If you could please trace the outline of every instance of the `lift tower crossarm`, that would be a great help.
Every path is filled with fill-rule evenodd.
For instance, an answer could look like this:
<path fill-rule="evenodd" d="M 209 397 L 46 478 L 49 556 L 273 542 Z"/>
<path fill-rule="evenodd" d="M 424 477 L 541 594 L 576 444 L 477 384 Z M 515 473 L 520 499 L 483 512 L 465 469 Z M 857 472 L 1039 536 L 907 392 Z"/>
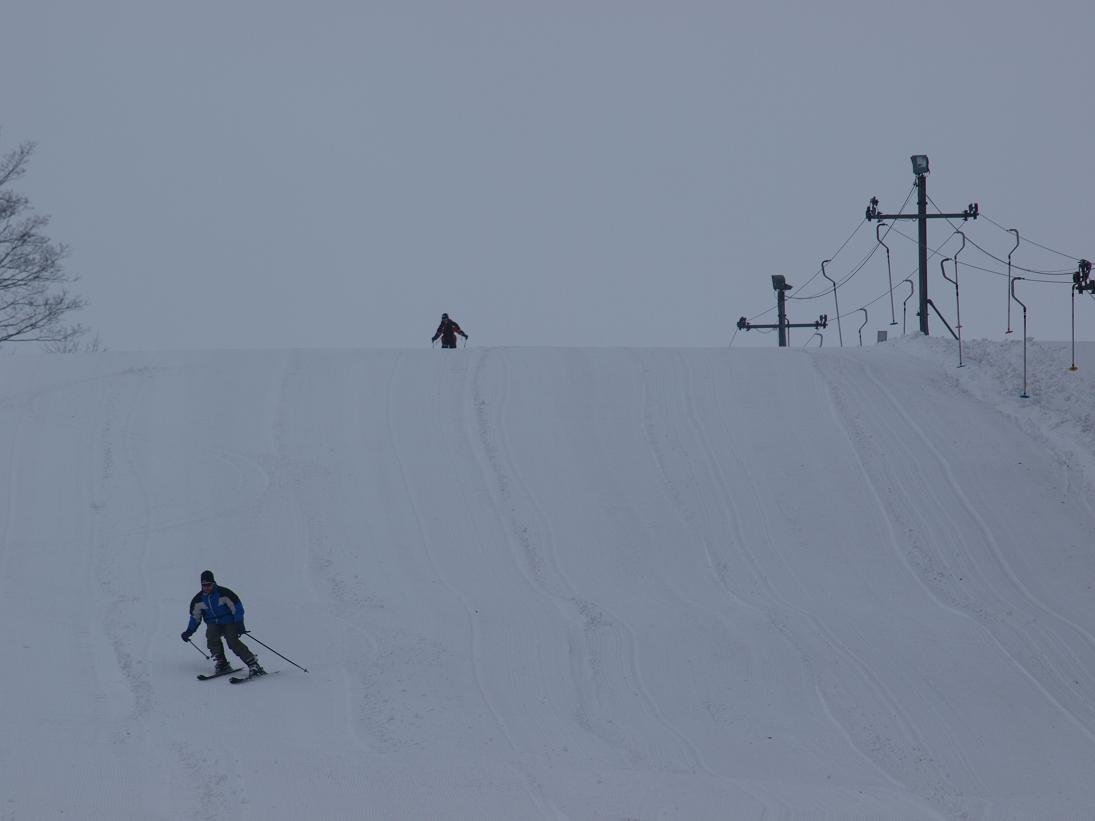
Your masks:
<path fill-rule="evenodd" d="M 805 323 L 786 323 L 781 326 L 785 328 L 806 328 L 823 329 L 827 328 L 827 323 L 828 319 L 827 315 L 821 315 L 817 321 Z M 777 329 L 781 327 L 778 323 L 766 324 L 760 324 L 750 323 L 746 317 L 740 317 L 737 323 L 737 328 L 741 330 L 766 329 Z"/>
<path fill-rule="evenodd" d="M 787 332 L 789 328 L 806 327 L 811 327 L 815 329 L 827 327 L 827 315 L 821 315 L 817 321 L 812 323 L 791 323 L 787 320 L 785 304 L 786 292 L 794 288 L 786 280 L 785 275 L 777 274 L 771 276 L 772 286 L 777 295 L 778 322 L 774 324 L 753 324 L 744 316 L 740 317 L 737 323 L 738 330 L 767 329 L 779 329 L 779 347 L 786 347 L 789 342 Z"/>
<path fill-rule="evenodd" d="M 918 214 L 884 214 L 877 210 L 878 198 L 872 198 L 871 204 L 867 209 L 866 217 L 867 221 L 876 220 L 916 220 L 920 218 Z M 979 204 L 973 202 L 965 211 L 957 213 L 948 213 L 928 214 L 927 218 L 975 219 L 979 216 Z"/>
<path fill-rule="evenodd" d="M 758 324 L 750 323 L 746 317 L 740 317 L 737 323 L 737 329 L 747 331 L 755 329 L 777 329 L 804 328 L 823 329 L 827 328 L 828 316 L 823 314 L 815 322 L 799 323 L 786 323 Z M 786 347 L 786 339 L 780 347 Z"/>

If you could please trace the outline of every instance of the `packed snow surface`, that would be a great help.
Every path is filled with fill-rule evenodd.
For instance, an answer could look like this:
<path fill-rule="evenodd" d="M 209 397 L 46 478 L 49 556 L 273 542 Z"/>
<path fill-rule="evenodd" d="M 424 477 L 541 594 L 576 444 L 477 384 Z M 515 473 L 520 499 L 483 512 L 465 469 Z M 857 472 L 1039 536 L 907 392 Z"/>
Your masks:
<path fill-rule="evenodd" d="M 1095 344 L 1081 345 L 1075 372 L 1068 344 L 1030 344 L 1027 399 L 1022 393 L 1022 343 L 968 342 L 960 369 L 954 342 L 919 338 L 847 350 L 539 349 L 130 353 L 0 358 L 0 658 L 0 819 L 519 819 L 934 818 L 1021 819 L 1095 816 Z M 252 648 L 273 676 L 240 686 L 194 678 L 213 666 L 180 638 L 203 569 L 243 597 Z"/>

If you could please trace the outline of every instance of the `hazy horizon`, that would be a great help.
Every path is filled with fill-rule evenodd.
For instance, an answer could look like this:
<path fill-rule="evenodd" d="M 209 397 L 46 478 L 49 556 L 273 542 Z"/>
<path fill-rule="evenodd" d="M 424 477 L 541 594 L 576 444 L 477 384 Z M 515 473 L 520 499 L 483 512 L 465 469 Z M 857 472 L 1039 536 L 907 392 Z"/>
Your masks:
<path fill-rule="evenodd" d="M 475 346 L 726 346 L 738 319 L 772 310 L 771 274 L 782 273 L 792 285 L 791 322 L 837 313 L 818 271 L 860 223 L 872 195 L 885 213 L 898 210 L 913 184 L 909 155 L 930 156 L 929 196 L 946 213 L 978 201 L 983 217 L 963 225 L 971 242 L 959 258 L 965 336 L 1004 339 L 1007 326 L 1006 260 L 1015 227 L 1023 238 L 1012 265 L 1045 272 L 1018 286 L 1036 339 L 1068 339 L 1070 330 L 1069 272 L 1079 257 L 1094 258 L 1089 186 L 1094 177 L 1087 35 L 1095 28 L 1095 7 L 1081 1 L 1005 7 L 983 0 L 888 8 L 875 3 L 558 3 L 548 6 L 480 0 L 464 3 L 192 3 L 174 8 L 125 0 L 96 2 L 12 0 L 4 6 L 0 69 L 0 153 L 31 140 L 39 146 L 20 188 L 52 222 L 48 235 L 73 248 L 68 266 L 89 306 L 77 316 L 111 349 L 425 347 L 443 310 L 460 320 Z M 839 292 L 845 344 L 858 344 L 859 306 L 868 307 L 865 344 L 881 329 L 893 332 L 885 257 L 879 252 Z M 958 250 L 952 227 L 937 219 L 930 226 L 929 296 L 954 325 L 954 291 L 940 276 L 939 259 Z M 898 327 L 905 278 L 916 270 L 915 223 L 889 236 Z M 878 245 L 871 222 L 836 257 L 828 273 L 841 281 Z M 1075 311 L 1078 338 L 1095 340 L 1095 299 L 1084 297 Z M 774 336 L 738 333 L 734 346 L 775 346 Z M 838 344 L 835 324 L 824 336 L 827 348 Z M 933 334 L 947 333 L 933 315 Z"/>

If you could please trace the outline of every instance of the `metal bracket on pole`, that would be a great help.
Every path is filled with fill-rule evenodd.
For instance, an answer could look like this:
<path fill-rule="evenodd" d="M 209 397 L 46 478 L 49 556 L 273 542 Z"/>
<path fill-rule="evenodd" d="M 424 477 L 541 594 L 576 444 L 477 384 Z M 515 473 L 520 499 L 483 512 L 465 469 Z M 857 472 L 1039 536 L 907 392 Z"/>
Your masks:
<path fill-rule="evenodd" d="M 811 328 L 818 329 L 827 328 L 828 319 L 827 315 L 823 314 L 815 322 L 807 323 L 783 323 L 782 328 Z M 743 330 L 747 331 L 755 329 L 777 329 L 781 327 L 779 323 L 771 324 L 758 324 L 750 323 L 746 317 L 742 316 L 737 322 L 736 326 L 739 330 Z"/>
<path fill-rule="evenodd" d="M 1078 270 L 1073 275 L 1074 284 L 1078 293 L 1082 294 L 1086 292 L 1095 295 L 1095 280 L 1091 279 L 1092 263 L 1085 259 L 1081 259 L 1078 264 Z"/>
<path fill-rule="evenodd" d="M 1072 317 L 1071 321 L 1072 329 L 1071 335 L 1072 361 L 1069 371 L 1074 371 L 1078 370 L 1075 353 L 1075 297 L 1077 293 L 1091 292 L 1095 296 L 1095 280 L 1090 279 L 1092 263 L 1085 259 L 1080 259 L 1077 272 L 1073 274 L 1073 286 L 1071 290 L 1071 309 Z"/>
<path fill-rule="evenodd" d="M 1015 245 L 1009 253 L 1007 259 L 1008 293 L 1014 295 L 1011 288 L 1012 276 L 1012 264 L 1011 260 L 1013 252 L 1019 247 L 1020 241 L 1020 236 L 1017 229 L 1005 229 L 1015 235 Z M 1007 329 L 1004 334 L 1010 334 L 1013 332 L 1011 326 L 1011 300 L 1009 297 L 1007 307 Z"/>
<path fill-rule="evenodd" d="M 890 250 L 888 246 L 882 239 L 880 235 L 881 228 L 886 227 L 886 223 L 880 221 L 876 226 L 876 238 L 879 244 L 885 248 L 886 254 L 887 269 L 889 286 L 889 295 L 891 306 L 891 326 L 896 325 L 895 312 L 892 277 L 891 258 Z"/>
<path fill-rule="evenodd" d="M 940 261 L 941 272 L 944 279 L 954 285 L 956 296 L 956 323 L 959 357 L 959 362 L 958 367 L 963 367 L 963 357 L 961 333 L 960 311 L 959 288 L 957 276 L 957 264 L 955 260 L 955 277 L 953 280 L 947 276 L 945 269 L 945 262 L 952 259 L 948 257 Z"/>
<path fill-rule="evenodd" d="M 839 303 L 837 293 L 837 287 L 835 281 L 826 274 L 825 266 L 832 260 L 823 260 L 821 264 L 822 272 L 823 277 L 829 281 L 833 285 L 833 290 L 836 314 L 836 318 L 838 329 L 838 336 L 840 347 L 843 347 L 841 319 L 839 308 Z"/>
<path fill-rule="evenodd" d="M 936 314 L 943 323 L 947 329 L 956 340 L 958 339 L 958 335 L 946 320 L 932 300 L 928 298 L 927 304 Z"/>
<path fill-rule="evenodd" d="M 1011 281 L 1011 298 L 1021 305 L 1023 309 L 1023 389 L 1020 398 L 1029 398 L 1027 390 L 1027 307 L 1015 294 L 1015 283 L 1026 278 L 1023 277 L 1014 277 Z"/>
<path fill-rule="evenodd" d="M 907 278 L 902 281 L 908 283 L 910 288 L 910 294 L 903 300 L 903 337 L 906 333 L 907 303 L 912 297 L 914 295 L 915 289 L 911 278 Z"/>
<path fill-rule="evenodd" d="M 958 256 L 965 249 L 967 239 L 963 231 L 957 231 L 962 239 L 962 245 L 955 253 L 953 262 L 954 266 L 955 285 L 956 295 L 956 320 L 959 339 L 959 367 L 963 367 L 962 356 L 962 326 L 960 318 L 960 307 L 958 277 Z"/>

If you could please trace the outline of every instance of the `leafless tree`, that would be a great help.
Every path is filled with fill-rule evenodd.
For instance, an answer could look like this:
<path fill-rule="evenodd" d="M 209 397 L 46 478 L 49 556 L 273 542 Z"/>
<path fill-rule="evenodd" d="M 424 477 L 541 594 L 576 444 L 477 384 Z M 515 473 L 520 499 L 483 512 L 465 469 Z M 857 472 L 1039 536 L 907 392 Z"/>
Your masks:
<path fill-rule="evenodd" d="M 55 341 L 45 342 L 42 347 L 48 353 L 99 353 L 109 349 L 103 344 L 99 334 L 97 333 L 89 339 L 81 335 L 74 335 L 68 338 Z"/>
<path fill-rule="evenodd" d="M 83 307 L 84 299 L 70 293 L 65 286 L 76 280 L 65 272 L 63 263 L 68 251 L 66 246 L 52 242 L 43 232 L 49 224 L 49 217 L 35 214 L 27 197 L 11 189 L 11 184 L 25 173 L 28 162 L 34 150 L 34 143 L 23 143 L 0 159 L 0 342 L 41 342 L 56 350 L 70 351 L 80 349 L 79 339 L 88 331 L 84 326 L 66 324 L 67 314 Z"/>

